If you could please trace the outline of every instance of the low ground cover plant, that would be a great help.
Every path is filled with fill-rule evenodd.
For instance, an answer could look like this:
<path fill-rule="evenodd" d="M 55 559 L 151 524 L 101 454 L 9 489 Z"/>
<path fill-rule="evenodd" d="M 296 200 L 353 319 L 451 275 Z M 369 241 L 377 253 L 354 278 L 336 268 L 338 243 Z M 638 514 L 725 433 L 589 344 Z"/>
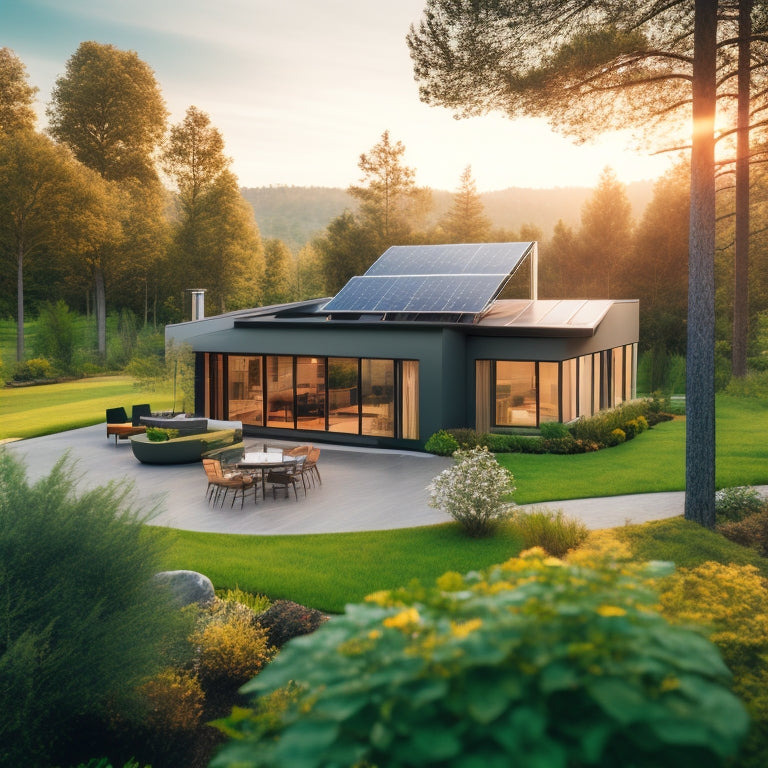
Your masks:
<path fill-rule="evenodd" d="M 650 607 L 658 599 L 647 583 L 661 572 L 645 565 L 614 567 L 605 562 L 569 564 L 535 548 L 502 565 L 470 574 L 446 573 L 435 583 L 373 594 L 309 636 L 295 639 L 244 691 L 260 697 L 251 711 L 239 711 L 220 725 L 232 737 L 210 768 L 263 766 L 392 765 L 492 766 L 497 765 L 541 766 L 598 765 L 606 768 L 632 766 L 724 765 L 735 752 L 748 727 L 746 712 L 728 688 L 730 675 L 714 645 L 696 631 L 669 623 Z"/>
<path fill-rule="evenodd" d="M 536 508 L 529 510 L 515 509 L 506 525 L 519 537 L 525 549 L 541 547 L 549 554 L 556 557 L 563 557 L 570 551 L 576 549 L 587 539 L 589 532 L 585 524 L 580 520 L 565 515 L 562 510 L 552 510 L 545 508 Z"/>

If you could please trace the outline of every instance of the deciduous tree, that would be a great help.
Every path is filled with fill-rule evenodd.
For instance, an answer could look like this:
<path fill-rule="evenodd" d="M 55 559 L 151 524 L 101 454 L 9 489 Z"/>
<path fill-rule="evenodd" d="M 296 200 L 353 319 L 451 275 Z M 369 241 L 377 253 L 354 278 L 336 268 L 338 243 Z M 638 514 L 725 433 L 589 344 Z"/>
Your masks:
<path fill-rule="evenodd" d="M 145 185 L 154 185 L 159 181 L 153 158 L 165 131 L 167 111 L 152 70 L 135 52 L 120 50 L 114 46 L 90 41 L 81 44 L 67 63 L 65 74 L 57 79 L 48 109 L 49 131 L 54 138 L 69 147 L 80 162 L 99 173 L 105 180 L 119 183 L 135 180 Z M 106 303 L 105 288 L 108 278 L 102 270 L 105 265 L 121 263 L 106 253 L 91 261 L 95 290 L 99 354 L 106 355 Z M 137 190 L 135 184 L 125 191 Z"/>
<path fill-rule="evenodd" d="M 0 134 L 7 133 L 23 128 L 30 129 L 34 128 L 36 121 L 36 117 L 33 107 L 34 99 L 38 89 L 29 84 L 25 66 L 12 50 L 3 46 L 0 50 Z"/>

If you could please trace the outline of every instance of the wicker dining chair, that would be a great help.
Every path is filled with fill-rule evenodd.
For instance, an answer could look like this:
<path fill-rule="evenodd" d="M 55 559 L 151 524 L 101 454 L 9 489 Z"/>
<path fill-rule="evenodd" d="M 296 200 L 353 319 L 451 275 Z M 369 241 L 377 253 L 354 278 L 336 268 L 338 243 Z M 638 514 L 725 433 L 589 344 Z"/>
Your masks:
<path fill-rule="evenodd" d="M 232 508 L 239 494 L 241 496 L 241 509 L 244 505 L 246 491 L 255 488 L 254 480 L 252 476 L 242 473 L 225 473 L 222 468 L 221 461 L 217 459 L 203 459 L 203 466 L 208 480 L 207 499 L 210 504 L 212 499 L 215 505 L 221 497 L 221 505 L 222 507 L 229 491 L 233 491 L 231 506 Z"/>

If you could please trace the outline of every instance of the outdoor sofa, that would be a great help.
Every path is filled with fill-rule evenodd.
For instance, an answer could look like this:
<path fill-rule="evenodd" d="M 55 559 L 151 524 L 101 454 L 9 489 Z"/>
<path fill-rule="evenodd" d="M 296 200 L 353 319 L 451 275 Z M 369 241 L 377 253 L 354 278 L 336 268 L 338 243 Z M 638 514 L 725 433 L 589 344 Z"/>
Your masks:
<path fill-rule="evenodd" d="M 134 456 L 142 463 L 153 464 L 179 464 L 200 461 L 203 455 L 225 448 L 236 450 L 243 447 L 242 438 L 242 424 L 238 422 L 216 422 L 204 419 L 194 419 L 198 431 L 191 433 L 176 421 L 176 425 L 182 426 L 181 435 L 165 441 L 153 441 L 145 434 L 134 435 L 129 438 Z M 229 426 L 222 427 L 223 423 Z"/>

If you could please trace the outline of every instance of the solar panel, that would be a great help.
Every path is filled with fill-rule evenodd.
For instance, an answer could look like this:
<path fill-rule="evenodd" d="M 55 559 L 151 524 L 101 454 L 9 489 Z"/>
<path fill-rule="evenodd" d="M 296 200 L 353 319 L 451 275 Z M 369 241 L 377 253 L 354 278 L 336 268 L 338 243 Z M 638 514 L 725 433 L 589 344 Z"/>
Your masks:
<path fill-rule="evenodd" d="M 508 275 L 428 275 L 422 276 L 404 275 L 366 276 L 352 278 L 331 301 L 325 305 L 325 310 L 332 312 L 347 312 L 466 313 L 476 313 L 482 311 L 503 285 Z"/>
<path fill-rule="evenodd" d="M 503 274 L 508 275 L 513 272 L 532 247 L 532 242 L 514 243 L 454 244 L 411 246 L 392 246 L 366 271 L 365 275 L 414 275 L 437 274 Z"/>
<path fill-rule="evenodd" d="M 325 311 L 357 313 L 480 313 L 496 297 L 510 276 L 533 248 L 533 242 L 518 243 L 460 244 L 425 246 L 392 246 L 361 276 L 354 277 L 324 306 Z"/>

